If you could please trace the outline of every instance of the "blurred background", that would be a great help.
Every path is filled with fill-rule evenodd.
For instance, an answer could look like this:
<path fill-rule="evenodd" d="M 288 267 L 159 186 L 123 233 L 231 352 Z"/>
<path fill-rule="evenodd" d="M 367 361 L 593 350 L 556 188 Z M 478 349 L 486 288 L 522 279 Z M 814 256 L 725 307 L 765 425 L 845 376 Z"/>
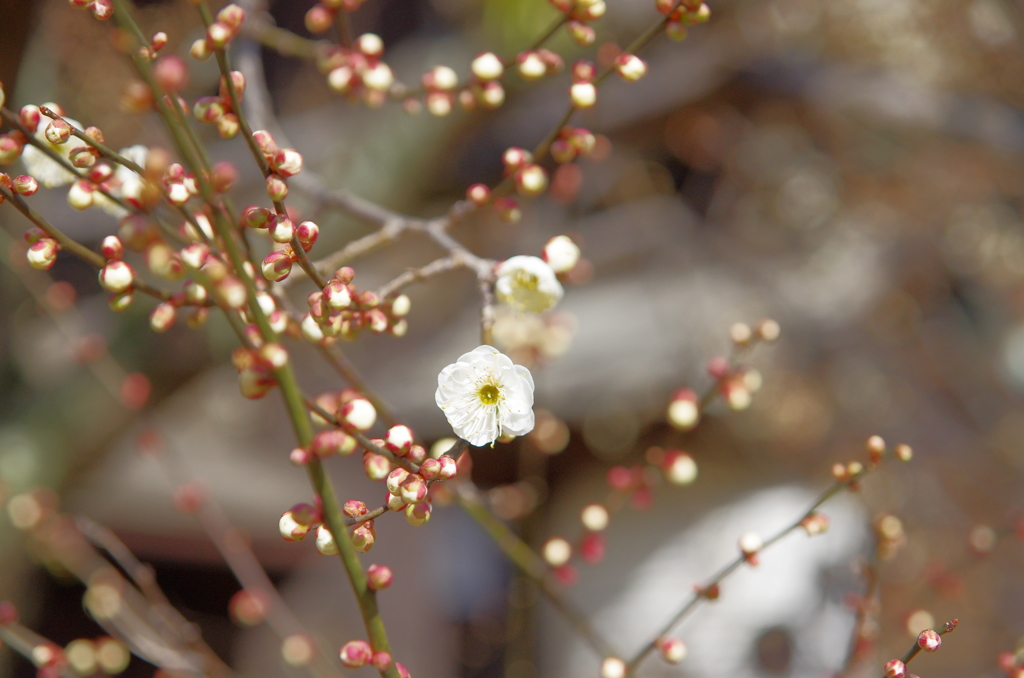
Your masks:
<path fill-rule="evenodd" d="M 937 655 L 918 658 L 912 670 L 930 676 L 999 676 L 998 654 L 1024 646 L 1024 549 L 1016 535 L 1024 486 L 1024 76 L 1024 4 L 1018 0 L 715 0 L 711 20 L 679 44 L 660 38 L 644 54 L 651 72 L 636 84 L 608 79 L 595 109 L 573 120 L 603 135 L 598 156 L 555 174 L 550 194 L 524 205 L 523 220 L 512 226 L 482 212 L 452 232 L 481 257 L 537 254 L 550 236 L 570 234 L 586 260 L 571 274 L 564 303 L 542 318 L 502 315 L 495 333 L 498 346 L 533 370 L 547 434 L 473 453 L 473 476 L 496 510 L 536 546 L 554 534 L 577 537 L 580 507 L 608 496 L 605 474 L 612 465 L 638 465 L 651 445 L 687 450 L 701 469 L 695 485 L 658 487 L 648 510 L 627 506 L 613 518 L 602 563 L 582 565 L 566 593 L 627 656 L 642 645 L 698 584 L 734 556 L 737 537 L 749 529 L 768 535 L 796 518 L 830 480 L 832 463 L 864 458 L 863 441 L 872 434 L 914 446 L 913 463 L 887 466 L 824 509 L 834 523 L 823 537 L 791 536 L 723 586 L 722 600 L 699 611 L 677 630 L 691 654 L 678 668 L 649 658 L 640 675 L 825 676 L 840 672 L 854 643 L 857 595 L 875 592 L 851 675 L 878 675 L 883 662 L 905 652 L 921 628 L 959 616 L 960 627 Z M 217 317 L 197 331 L 180 324 L 160 336 L 148 330 L 149 299 L 115 316 L 89 267 L 64 254 L 48 275 L 26 268 L 20 215 L 7 205 L 0 207 L 5 266 L 0 269 L 0 478 L 7 497 L 40 486 L 52 489 L 64 509 L 112 529 L 141 560 L 152 563 L 168 598 L 242 676 L 292 674 L 267 628 L 240 629 L 228 616 L 229 599 L 240 589 L 193 515 L 177 512 L 171 497 L 183 478 L 193 478 L 243 533 L 293 609 L 330 651 L 362 633 L 350 592 L 334 559 L 321 558 L 310 543 L 285 544 L 275 529 L 280 512 L 311 497 L 306 479 L 287 462 L 293 438 L 276 393 L 258 402 L 240 398 L 229 356 L 236 339 Z M 509 74 L 507 104 L 497 111 L 409 116 L 396 103 L 372 110 L 334 96 L 313 64 L 237 41 L 235 58 L 253 82 L 263 70 L 276 119 L 264 122 L 304 154 L 307 168 L 328 183 L 415 216 L 441 215 L 474 182 L 497 183 L 505 147 L 536 145 L 566 110 L 567 72 L 529 85 Z M 442 507 L 424 528 L 387 515 L 378 521 L 378 543 L 364 562 L 388 563 L 397 581 L 380 599 L 398 657 L 417 676 L 595 676 L 599 662 L 457 507 Z M 103 128 L 110 147 L 168 143 L 155 116 L 121 113 L 118 102 L 133 73 L 111 46 L 109 27 L 57 0 L 6 0 L 0 4 L 0 72 L 10 108 L 56 100 L 74 119 Z M 426 442 L 451 433 L 432 400 L 438 370 L 478 344 L 479 299 L 472 274 L 461 271 L 413 287 L 407 337 L 364 336 L 342 348 L 367 379 Z M 558 15 L 543 0 L 370 0 L 352 16 L 356 33 L 377 32 L 398 79 L 414 84 L 428 67 L 445 63 L 464 76 L 473 55 L 490 48 L 505 56 L 529 45 Z M 60 644 L 103 634 L 81 608 L 82 587 L 5 520 L 0 520 L 0 598 L 18 602 L 26 624 Z M 745 412 L 714 404 L 697 430 L 682 434 L 664 422 L 669 395 L 678 387 L 708 388 L 707 360 L 729 352 L 732 323 L 777 318 L 782 337 L 749 355 L 764 384 Z M 628 44 L 658 17 L 650 0 L 610 0 L 593 49 L 578 48 L 561 32 L 548 45 L 566 58 L 601 58 L 603 43 Z M 357 285 L 370 289 L 443 253 L 415 234 L 355 263 Z M 184 55 L 201 32 L 194 8 L 184 2 L 145 2 L 137 12 L 146 34 L 166 30 L 169 50 Z M 102 211 L 73 212 L 59 189 L 37 193 L 32 206 L 72 236 L 94 247 L 115 226 Z M 321 225 L 320 255 L 371 231 L 364 225 L 296 190 L 288 202 Z M 213 159 L 235 161 L 243 176 L 236 203 L 261 202 L 262 180 L 240 140 L 224 142 L 203 127 Z M 366 481 L 354 459 L 328 464 L 342 496 L 377 505 L 381 488 Z M 306 390 L 314 394 L 343 386 L 311 349 L 293 356 Z M 301 35 L 308 2 L 271 2 L 248 11 Z M 190 60 L 189 100 L 216 90 L 215 64 Z M 141 411 L 124 407 L 126 374 L 144 374 L 151 395 Z M 141 436 L 156 431 L 175 471 L 139 452 Z M 0 649 L 0 675 L 31 676 L 33 666 Z M 888 513 L 902 522 L 879 554 L 876 524 Z M 152 676 L 153 667 L 135 658 L 125 675 Z"/>

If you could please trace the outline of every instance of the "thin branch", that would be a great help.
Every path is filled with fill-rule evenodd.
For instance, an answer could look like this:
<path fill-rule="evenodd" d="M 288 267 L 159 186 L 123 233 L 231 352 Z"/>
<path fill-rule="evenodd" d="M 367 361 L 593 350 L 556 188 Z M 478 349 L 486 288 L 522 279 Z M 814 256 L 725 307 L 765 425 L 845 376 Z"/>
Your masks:
<path fill-rule="evenodd" d="M 675 626 L 687 617 L 704 601 L 709 599 L 709 592 L 713 591 L 721 582 L 747 562 L 747 557 L 741 553 L 731 562 L 721 569 L 694 592 L 691 597 L 681 608 L 627 664 L 627 675 L 633 675 L 640 663 L 653 651 L 657 648 L 657 640 L 669 634 Z M 865 467 L 846 478 L 837 481 L 820 495 L 798 519 L 763 542 L 758 554 L 770 547 L 792 532 L 802 527 L 803 521 L 809 517 L 822 505 L 838 493 L 854 484 L 878 466 L 874 465 Z"/>

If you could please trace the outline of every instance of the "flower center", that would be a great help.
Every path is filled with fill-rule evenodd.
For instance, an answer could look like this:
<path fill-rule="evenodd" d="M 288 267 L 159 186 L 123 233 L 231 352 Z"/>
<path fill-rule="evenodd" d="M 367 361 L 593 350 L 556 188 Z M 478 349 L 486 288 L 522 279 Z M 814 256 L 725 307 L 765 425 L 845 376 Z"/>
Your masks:
<path fill-rule="evenodd" d="M 479 388 L 477 395 L 481 402 L 486 405 L 494 405 L 500 400 L 500 390 L 494 383 L 486 383 Z"/>
<path fill-rule="evenodd" d="M 537 290 L 539 281 L 537 276 L 524 270 L 519 270 L 515 272 L 515 281 L 516 285 L 531 291 Z"/>

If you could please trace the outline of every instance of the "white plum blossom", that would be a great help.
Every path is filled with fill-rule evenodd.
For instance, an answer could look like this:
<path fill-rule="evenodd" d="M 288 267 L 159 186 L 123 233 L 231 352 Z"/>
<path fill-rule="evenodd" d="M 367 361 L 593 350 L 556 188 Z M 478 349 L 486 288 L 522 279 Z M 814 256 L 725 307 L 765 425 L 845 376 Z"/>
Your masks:
<path fill-rule="evenodd" d="M 534 383 L 529 370 L 522 366 L 514 365 L 510 358 L 491 346 L 483 345 L 463 355 L 454 363 L 444 368 L 439 375 L 435 400 L 457 435 L 476 446 L 491 445 L 503 434 L 524 435 L 533 429 L 535 420 L 533 409 L 534 395 Z"/>
<path fill-rule="evenodd" d="M 498 299 L 518 311 L 539 313 L 550 309 L 560 301 L 564 293 L 562 287 L 550 265 L 538 257 L 518 255 L 510 258 L 497 266 L 495 288 Z"/>
<path fill-rule="evenodd" d="M 33 145 L 26 145 L 21 156 L 28 174 L 36 178 L 39 183 L 48 188 L 55 188 L 72 183 L 77 177 L 45 154 Z M 75 136 L 70 136 L 65 143 L 58 145 L 50 143 L 45 136 L 45 132 L 48 122 L 44 120 L 39 125 L 34 135 L 39 142 L 67 160 L 74 149 L 87 146 L 86 142 Z M 64 118 L 68 124 L 77 129 L 82 129 L 81 124 L 72 118 Z"/>

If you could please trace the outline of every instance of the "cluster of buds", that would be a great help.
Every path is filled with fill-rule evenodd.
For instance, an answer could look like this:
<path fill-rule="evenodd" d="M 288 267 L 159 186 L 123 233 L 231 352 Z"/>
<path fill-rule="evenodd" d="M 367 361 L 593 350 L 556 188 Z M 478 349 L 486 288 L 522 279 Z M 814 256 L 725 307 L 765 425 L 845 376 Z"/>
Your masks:
<path fill-rule="evenodd" d="M 677 41 L 682 40 L 687 36 L 687 26 L 708 22 L 711 14 L 709 6 L 699 0 L 654 0 L 657 10 L 668 17 L 665 30 L 668 37 Z"/>
<path fill-rule="evenodd" d="M 394 82 L 394 75 L 388 64 L 383 61 L 384 43 L 377 34 L 369 33 L 357 37 L 351 49 L 336 45 L 325 51 L 318 61 L 318 67 L 326 76 L 328 86 L 334 91 L 351 99 L 360 99 L 370 106 L 377 107 L 384 103 Z M 333 24 L 333 10 L 323 5 L 315 5 L 306 15 L 307 27 L 314 33 L 324 32 Z"/>
<path fill-rule="evenodd" d="M 282 345 L 275 343 L 265 343 L 254 349 L 243 347 L 236 348 L 232 354 L 232 362 L 238 372 L 239 387 L 243 396 L 250 399 L 259 399 L 265 396 L 277 383 L 273 372 L 287 364 L 288 357 L 286 349 Z"/>
<path fill-rule="evenodd" d="M 428 112 L 437 117 L 443 117 L 452 111 L 456 98 L 460 96 L 458 88 L 460 80 L 454 70 L 447 66 L 434 66 L 421 77 L 421 83 L 426 92 L 424 102 Z M 473 98 L 470 94 L 462 103 L 466 104 Z M 407 110 L 415 112 L 416 106 L 407 106 Z M 503 103 L 504 93 L 502 89 L 500 98 Z M 494 91 L 492 86 L 492 97 Z M 481 93 L 485 90 L 481 88 Z"/>
<path fill-rule="evenodd" d="M 559 73 L 565 68 L 564 60 L 557 53 L 542 48 L 540 49 L 523 51 L 516 56 L 516 69 L 521 77 L 527 81 L 535 81 L 547 76 Z"/>
<path fill-rule="evenodd" d="M 54 265 L 58 252 L 61 248 L 58 242 L 37 227 L 31 227 L 24 235 L 25 240 L 30 245 L 26 254 L 28 263 L 35 269 L 48 270 Z"/>
<path fill-rule="evenodd" d="M 71 0 L 70 5 L 75 8 L 91 11 L 94 17 L 98 20 L 106 20 L 111 18 L 114 13 L 114 7 L 113 0 Z"/>
<path fill-rule="evenodd" d="M 597 68 L 593 62 L 586 60 L 579 60 L 572 66 L 572 84 L 570 88 L 570 101 L 575 109 L 587 109 L 592 107 L 596 104 L 597 96 L 597 89 L 594 81 L 597 75 Z"/>
<path fill-rule="evenodd" d="M 505 67 L 504 63 L 494 52 L 486 52 L 479 55 L 472 61 L 470 69 L 474 77 L 474 81 L 468 90 L 474 101 L 484 108 L 493 109 L 500 107 L 505 101 L 505 89 L 498 80 L 503 75 Z M 460 93 L 460 99 L 464 98 Z"/>
<path fill-rule="evenodd" d="M 315 529 L 316 548 L 322 555 L 336 555 L 340 551 L 333 532 L 323 523 L 323 515 L 319 505 L 315 507 L 308 504 L 298 504 L 282 514 L 279 523 L 280 534 L 286 541 L 300 541 L 311 531 Z M 372 520 L 364 520 L 356 524 L 349 534 L 349 539 L 357 551 L 364 553 L 370 551 L 375 541 L 376 534 Z M 343 513 L 355 522 L 370 512 L 365 503 L 357 500 L 348 500 L 343 507 Z"/>
<path fill-rule="evenodd" d="M 312 34 L 321 34 L 330 29 L 335 23 L 338 12 L 352 12 L 358 9 L 365 0 L 324 0 L 315 4 L 305 15 L 305 26 Z"/>
<path fill-rule="evenodd" d="M 298 541 L 304 538 L 309 532 L 322 522 L 322 512 L 319 506 L 314 506 L 309 504 L 301 503 L 295 505 L 283 513 L 279 521 L 279 528 L 281 536 L 288 541 Z"/>
<path fill-rule="evenodd" d="M 606 3 L 602 0 L 548 0 L 558 11 L 569 15 L 569 20 L 566 24 L 566 29 L 572 39 L 581 46 L 589 46 L 595 41 L 596 33 L 590 23 L 602 17 L 606 11 Z"/>
<path fill-rule="evenodd" d="M 759 553 L 764 547 L 764 542 L 762 537 L 754 532 L 746 532 L 739 537 L 738 546 L 744 560 L 751 565 L 756 567 L 759 563 Z"/>
<path fill-rule="evenodd" d="M 658 479 L 658 475 L 652 467 L 650 471 L 643 465 L 639 464 L 631 467 L 616 466 L 607 471 L 606 482 L 612 491 L 623 496 L 628 496 L 632 507 L 636 510 L 648 510 L 653 502 L 653 488 Z"/>
<path fill-rule="evenodd" d="M 382 674 L 392 665 L 392 656 L 386 652 L 374 652 L 369 643 L 363 640 L 354 640 L 346 643 L 340 650 L 340 660 L 345 667 L 354 669 L 369 665 Z M 410 674 L 404 665 L 399 662 L 394 663 L 400 678 L 410 678 Z"/>
<path fill-rule="evenodd" d="M 238 71 L 231 71 L 229 80 L 223 76 L 220 79 L 219 91 L 217 96 L 204 96 L 196 99 L 192 107 L 192 113 L 197 121 L 216 126 L 219 136 L 224 139 L 232 139 L 237 135 L 240 129 L 240 122 L 232 103 L 231 90 L 232 88 L 239 102 L 243 98 L 246 84 L 244 75 Z M 172 59 L 166 56 L 157 65 L 162 65 L 166 59 Z M 164 80 L 170 80 L 172 73 Z M 169 65 L 165 70 L 170 71 Z"/>
<path fill-rule="evenodd" d="M 306 339 L 314 343 L 321 343 L 330 338 L 339 337 L 349 340 L 356 338 L 364 327 L 375 334 L 389 333 L 397 337 L 404 336 L 409 326 L 405 318 L 412 304 L 407 296 L 401 295 L 392 299 L 382 300 L 374 291 L 359 291 L 353 283 L 355 273 L 349 266 L 338 269 L 322 290 L 310 294 L 307 300 L 310 310 L 305 316 L 301 324 L 301 331 Z"/>
<path fill-rule="evenodd" d="M 160 181 L 164 194 L 169 202 L 174 205 L 180 206 L 185 204 L 192 198 L 198 195 L 199 191 L 195 175 L 186 171 L 180 163 L 171 163 L 161 175 Z"/>
<path fill-rule="evenodd" d="M 259 206 L 250 206 L 243 211 L 242 224 L 256 230 L 265 230 L 275 243 L 289 246 L 276 250 L 266 257 L 261 265 L 261 269 L 269 280 L 278 281 L 285 279 L 291 270 L 291 264 L 299 258 L 290 244 L 297 235 L 299 243 L 305 253 L 311 250 L 319 235 L 319 226 L 312 221 L 303 221 L 297 227 L 288 212 L 280 214 Z M 271 174 L 270 178 L 279 178 L 279 175 Z"/>
<path fill-rule="evenodd" d="M 207 26 L 205 36 L 195 41 L 190 49 L 190 54 L 194 59 L 205 60 L 216 51 L 224 50 L 227 46 L 238 34 L 245 17 L 245 12 L 241 7 L 235 4 L 228 4 L 217 13 L 216 19 Z"/>
<path fill-rule="evenodd" d="M 561 129 L 558 136 L 552 143 L 550 147 L 550 153 L 555 162 L 562 164 L 573 162 L 578 157 L 589 157 L 594 151 L 597 144 L 597 137 L 586 128 L 582 128 L 566 126 Z"/>
<path fill-rule="evenodd" d="M 503 154 L 502 158 L 505 175 L 513 177 L 517 191 L 522 197 L 535 197 L 541 195 L 548 187 L 548 174 L 544 168 L 535 163 L 531 151 L 518 147 L 509 147 Z"/>

